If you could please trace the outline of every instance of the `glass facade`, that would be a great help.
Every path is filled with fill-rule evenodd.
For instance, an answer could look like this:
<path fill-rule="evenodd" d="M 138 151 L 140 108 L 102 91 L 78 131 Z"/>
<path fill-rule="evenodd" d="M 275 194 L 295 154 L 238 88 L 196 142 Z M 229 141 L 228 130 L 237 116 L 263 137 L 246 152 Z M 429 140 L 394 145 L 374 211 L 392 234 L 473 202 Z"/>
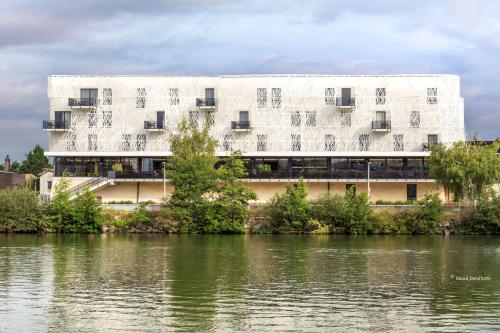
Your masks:
<path fill-rule="evenodd" d="M 423 158 L 357 158 L 295 157 L 291 158 L 285 157 L 250 157 L 244 158 L 248 173 L 248 178 L 265 179 L 283 179 L 304 177 L 310 179 L 368 179 L 368 162 L 370 162 L 370 179 L 428 179 L 428 171 L 427 161 Z M 61 176 L 65 172 L 68 177 L 88 177 L 107 176 L 109 171 L 115 171 L 116 178 L 163 178 L 163 163 L 168 159 L 160 157 L 55 157 L 55 176 Z"/>

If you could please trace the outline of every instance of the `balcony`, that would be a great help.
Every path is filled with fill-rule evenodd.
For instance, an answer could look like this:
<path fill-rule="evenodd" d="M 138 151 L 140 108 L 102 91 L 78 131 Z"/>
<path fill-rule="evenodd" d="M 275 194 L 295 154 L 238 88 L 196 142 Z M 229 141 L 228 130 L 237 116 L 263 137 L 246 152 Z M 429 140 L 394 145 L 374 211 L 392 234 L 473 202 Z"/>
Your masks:
<path fill-rule="evenodd" d="M 98 100 L 95 98 L 69 98 L 68 101 L 68 106 L 72 108 L 80 109 L 84 109 L 95 108 L 97 104 Z"/>
<path fill-rule="evenodd" d="M 231 129 L 235 131 L 250 131 L 251 129 L 250 125 L 250 121 L 232 121 L 231 124 Z"/>
<path fill-rule="evenodd" d="M 336 104 L 337 108 L 351 109 L 355 108 L 355 99 L 354 97 L 348 98 L 337 97 L 336 100 Z"/>
<path fill-rule="evenodd" d="M 144 129 L 151 132 L 160 132 L 165 130 L 165 128 L 164 123 L 160 122 L 152 121 L 144 121 Z"/>
<path fill-rule="evenodd" d="M 198 108 L 205 109 L 213 109 L 217 108 L 217 99 L 215 98 L 197 98 L 196 101 L 196 105 Z"/>
<path fill-rule="evenodd" d="M 391 130 L 391 121 L 372 121 L 372 131 L 375 132 L 390 132 Z"/>
<path fill-rule="evenodd" d="M 50 120 L 48 121 L 43 121 L 43 130 L 46 131 L 68 131 L 70 128 L 70 122 L 66 121 L 58 121 Z"/>

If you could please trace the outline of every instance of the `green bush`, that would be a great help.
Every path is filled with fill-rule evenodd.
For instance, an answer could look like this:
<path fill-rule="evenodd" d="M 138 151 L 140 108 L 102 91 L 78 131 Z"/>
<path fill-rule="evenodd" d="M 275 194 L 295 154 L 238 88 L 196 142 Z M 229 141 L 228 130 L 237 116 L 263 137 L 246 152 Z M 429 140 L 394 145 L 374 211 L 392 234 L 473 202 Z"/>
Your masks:
<path fill-rule="evenodd" d="M 134 224 L 138 223 L 147 224 L 151 223 L 153 220 L 152 214 L 147 210 L 148 204 L 146 203 L 141 203 L 138 208 L 135 209 L 131 215 L 127 219 L 129 224 Z"/>
<path fill-rule="evenodd" d="M 401 218 L 401 213 L 397 213 L 389 210 L 382 211 L 373 211 L 370 217 L 371 227 L 371 234 L 406 234 L 407 232 L 405 222 L 403 218 Z"/>
<path fill-rule="evenodd" d="M 439 229 L 443 221 L 444 211 L 440 198 L 436 195 L 427 195 L 422 199 L 418 200 L 415 205 L 415 209 L 401 212 L 401 217 L 405 222 L 408 232 L 414 234 L 434 234 L 439 233 Z"/>
<path fill-rule="evenodd" d="M 43 217 L 42 210 L 37 194 L 32 190 L 26 187 L 10 187 L 0 191 L 0 231 L 25 232 L 36 232 L 46 230 L 49 226 L 48 221 Z"/>
<path fill-rule="evenodd" d="M 122 200 L 120 201 L 111 201 L 105 203 L 107 204 L 133 204 L 133 201 L 129 200 Z"/>
<path fill-rule="evenodd" d="M 309 204 L 306 199 L 307 193 L 304 182 L 301 178 L 297 184 L 291 184 L 287 185 L 286 192 L 271 199 L 267 206 L 269 212 L 270 224 L 271 227 L 274 232 L 303 231 L 306 223 L 309 219 Z"/>
<path fill-rule="evenodd" d="M 383 200 L 378 200 L 374 203 L 377 205 L 408 205 L 413 203 L 411 201 L 399 200 L 395 201 Z"/>
<path fill-rule="evenodd" d="M 48 206 L 46 211 L 56 231 L 67 232 L 92 233 L 96 233 L 101 231 L 103 218 L 102 213 L 101 204 L 97 199 L 94 193 L 87 190 L 83 192 L 73 200 L 70 200 L 69 187 L 68 181 L 63 177 L 55 187 L 55 195 Z"/>
<path fill-rule="evenodd" d="M 477 207 L 470 220 L 465 222 L 467 226 L 466 231 L 467 233 L 490 234 L 500 234 L 500 195 L 495 194 L 493 191 L 487 191 L 479 197 Z"/>
<path fill-rule="evenodd" d="M 371 228 L 370 218 L 371 208 L 369 205 L 367 196 L 364 192 L 356 196 L 353 191 L 348 191 L 345 196 L 327 194 L 311 202 L 313 208 L 311 211 L 311 217 L 320 221 L 329 226 L 330 230 L 336 233 L 361 234 L 365 234 L 369 232 Z"/>

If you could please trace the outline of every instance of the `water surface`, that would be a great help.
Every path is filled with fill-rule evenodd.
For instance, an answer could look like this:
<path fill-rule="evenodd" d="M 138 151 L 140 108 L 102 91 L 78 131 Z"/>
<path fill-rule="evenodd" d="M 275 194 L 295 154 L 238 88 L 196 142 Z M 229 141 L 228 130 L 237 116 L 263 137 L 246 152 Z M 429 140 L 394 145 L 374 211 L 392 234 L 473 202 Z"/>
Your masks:
<path fill-rule="evenodd" d="M 270 235 L 209 236 L 193 235 L 0 235 L 0 332 L 80 332 L 251 331 L 271 332 L 282 331 L 344 332 L 349 331 L 451 332 L 500 330 L 500 238 L 483 236 L 425 237 L 406 236 L 394 237 L 275 236 Z"/>

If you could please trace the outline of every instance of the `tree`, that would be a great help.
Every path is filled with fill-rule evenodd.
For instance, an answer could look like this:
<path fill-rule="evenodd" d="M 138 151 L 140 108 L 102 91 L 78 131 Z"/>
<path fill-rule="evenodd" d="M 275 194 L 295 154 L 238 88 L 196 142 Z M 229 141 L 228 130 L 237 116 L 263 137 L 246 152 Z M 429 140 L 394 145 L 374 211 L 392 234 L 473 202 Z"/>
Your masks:
<path fill-rule="evenodd" d="M 42 208 L 37 193 L 26 187 L 10 187 L 0 191 L 0 231 L 31 232 L 35 232 L 43 230 L 46 228 L 46 220 L 42 214 Z"/>
<path fill-rule="evenodd" d="M 171 141 L 171 150 L 172 154 L 168 161 L 166 166 L 167 172 L 167 176 L 171 181 L 174 186 L 174 190 L 168 201 L 168 204 L 175 218 L 180 221 L 183 231 L 188 232 L 192 232 L 199 231 L 199 226 L 204 224 L 209 199 L 215 188 L 215 184 L 217 176 L 214 166 L 217 161 L 215 154 L 216 141 L 209 134 L 209 126 L 207 121 L 201 129 L 194 123 L 184 118 L 179 124 L 178 131 L 173 137 Z"/>
<path fill-rule="evenodd" d="M 429 172 L 430 176 L 436 179 L 442 185 L 453 193 L 455 202 L 464 199 L 468 199 L 474 202 L 484 191 L 487 187 L 500 181 L 500 160 L 496 153 L 500 146 L 500 141 L 494 142 L 494 144 L 487 146 L 462 142 L 456 142 L 450 149 L 441 144 L 435 145 L 432 150 L 429 160 L 430 167 Z"/>
<path fill-rule="evenodd" d="M 44 156 L 44 149 L 40 145 L 36 145 L 26 156 L 26 159 L 22 163 L 16 172 L 25 173 L 30 173 L 36 175 L 40 174 L 44 169 L 50 167 L 47 157 Z"/>
<path fill-rule="evenodd" d="M 307 196 L 307 191 L 303 179 L 300 179 L 297 184 L 289 184 L 286 188 L 286 192 L 280 195 L 277 195 L 269 202 L 268 207 L 270 218 L 270 222 L 271 226 L 275 232 L 282 231 L 303 231 L 306 223 L 309 219 L 309 203 L 306 198 Z"/>
<path fill-rule="evenodd" d="M 60 180 L 56 185 L 54 189 L 54 195 L 52 199 L 47 207 L 47 212 L 51 220 L 53 225 L 56 230 L 66 230 L 70 229 L 67 226 L 71 224 L 73 219 L 74 213 L 74 209 L 70 199 L 69 187 L 69 183 L 67 179 L 63 176 Z"/>
<path fill-rule="evenodd" d="M 215 188 L 215 196 L 213 200 L 208 202 L 207 217 L 202 231 L 212 233 L 240 233 L 244 231 L 244 225 L 250 217 L 248 209 L 248 201 L 256 199 L 256 194 L 246 186 L 242 180 L 247 174 L 244 162 L 241 159 L 240 152 L 233 152 L 228 158 L 221 160 L 222 164 L 217 171 L 217 180 Z"/>
<path fill-rule="evenodd" d="M 102 223 L 102 210 L 100 202 L 97 199 L 95 194 L 89 190 L 87 189 L 81 193 L 71 202 L 73 207 L 73 215 L 70 223 L 66 225 L 65 231 L 85 233 L 97 233 L 101 231 Z"/>

